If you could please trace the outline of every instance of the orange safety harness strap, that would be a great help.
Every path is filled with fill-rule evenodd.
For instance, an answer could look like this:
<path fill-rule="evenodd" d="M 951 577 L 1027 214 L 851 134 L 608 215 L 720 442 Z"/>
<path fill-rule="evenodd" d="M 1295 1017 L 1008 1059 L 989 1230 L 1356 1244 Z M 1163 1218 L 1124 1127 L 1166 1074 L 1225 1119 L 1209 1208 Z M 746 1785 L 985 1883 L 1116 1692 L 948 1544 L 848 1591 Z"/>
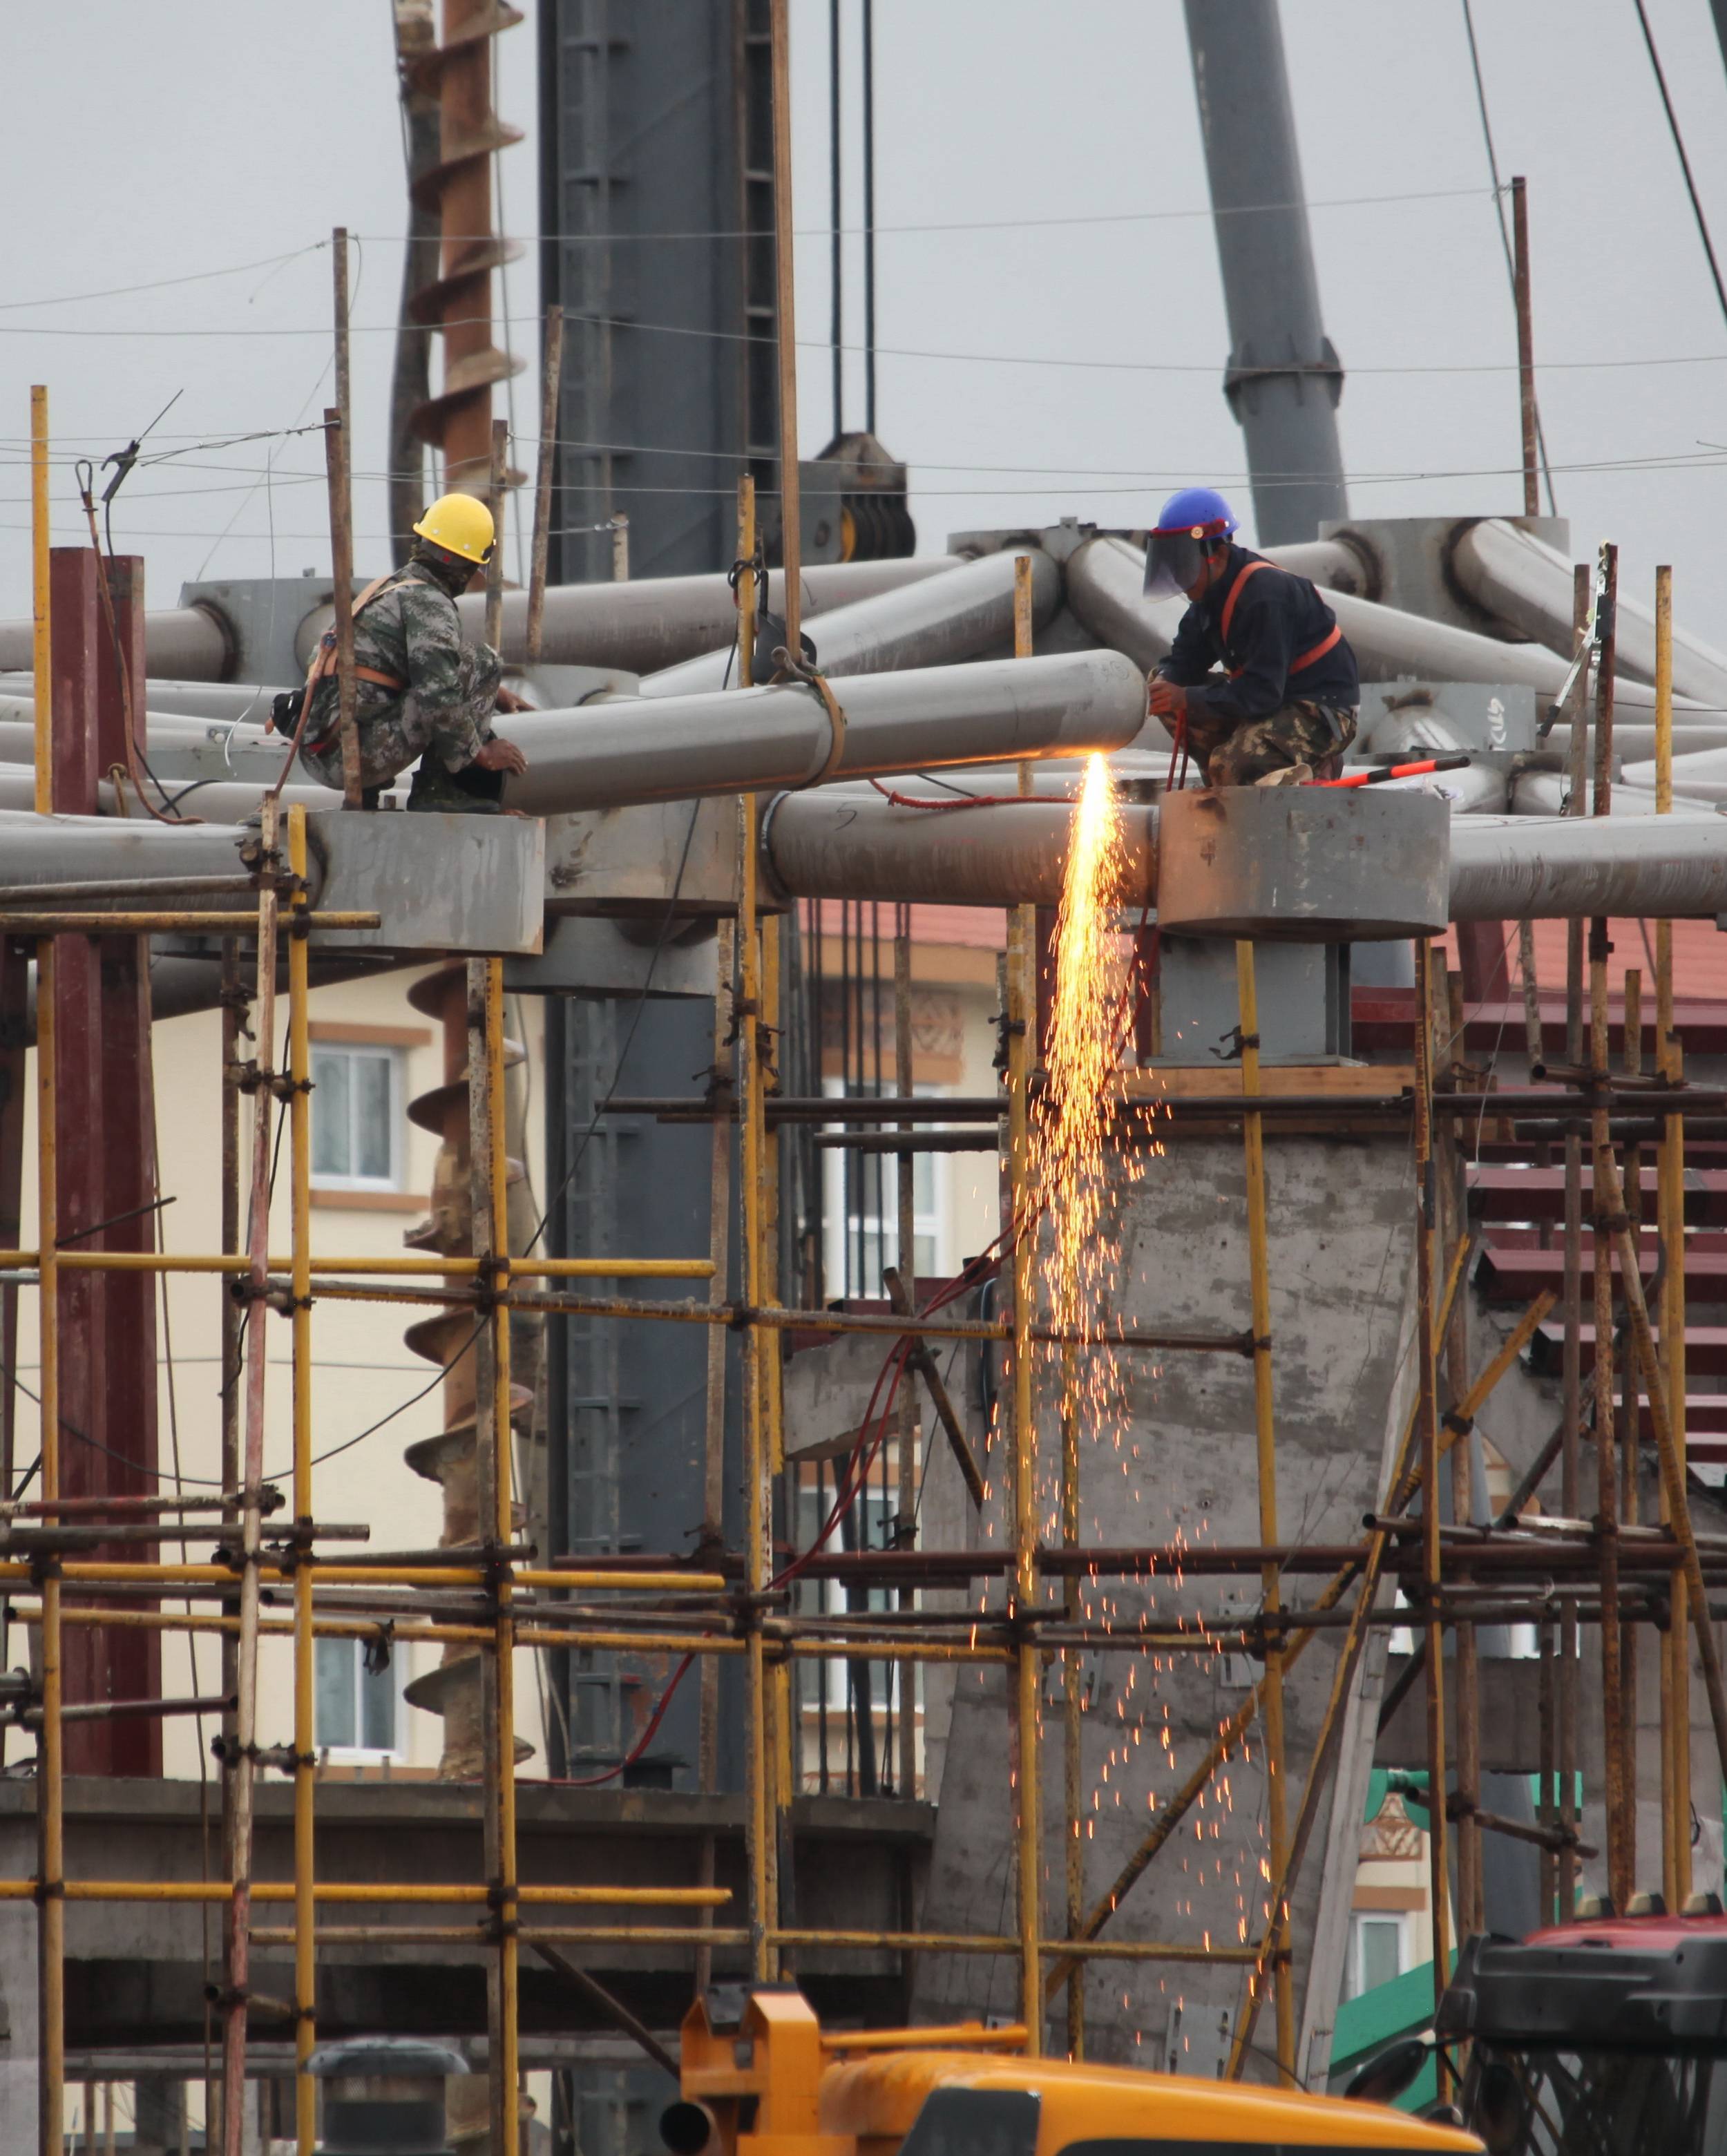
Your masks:
<path fill-rule="evenodd" d="M 1221 619 L 1220 633 L 1226 659 L 1229 636 L 1236 602 L 1247 579 L 1261 570 L 1277 566 L 1263 561 L 1252 561 L 1246 564 L 1226 597 Z M 1341 628 L 1334 623 L 1325 638 L 1298 655 L 1290 663 L 1288 671 L 1292 675 L 1305 670 L 1330 652 L 1341 641 Z M 1229 668 L 1229 679 L 1238 679 L 1244 668 Z"/>
<path fill-rule="evenodd" d="M 308 668 L 304 690 L 305 707 L 308 711 L 316 687 L 335 671 L 337 665 L 337 639 L 333 625 L 322 634 Z M 350 619 L 356 620 L 366 607 L 398 582 L 402 572 L 393 571 L 369 583 L 353 603 Z M 409 686 L 406 681 L 376 669 L 356 665 L 351 669 L 355 679 L 398 691 Z M 321 752 L 334 737 L 340 719 L 307 746 L 316 752 Z"/>

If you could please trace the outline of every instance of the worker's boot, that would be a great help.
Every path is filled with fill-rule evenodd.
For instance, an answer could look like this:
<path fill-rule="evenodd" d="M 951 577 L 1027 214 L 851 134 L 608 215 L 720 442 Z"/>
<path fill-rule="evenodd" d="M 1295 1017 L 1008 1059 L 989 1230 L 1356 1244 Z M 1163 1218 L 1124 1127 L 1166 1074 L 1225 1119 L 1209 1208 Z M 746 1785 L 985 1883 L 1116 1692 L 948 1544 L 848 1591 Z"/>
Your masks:
<path fill-rule="evenodd" d="M 414 774 L 407 803 L 409 812 L 474 814 L 496 815 L 502 813 L 501 798 L 504 774 L 471 764 L 459 772 L 449 769 L 430 751 L 423 755 Z"/>

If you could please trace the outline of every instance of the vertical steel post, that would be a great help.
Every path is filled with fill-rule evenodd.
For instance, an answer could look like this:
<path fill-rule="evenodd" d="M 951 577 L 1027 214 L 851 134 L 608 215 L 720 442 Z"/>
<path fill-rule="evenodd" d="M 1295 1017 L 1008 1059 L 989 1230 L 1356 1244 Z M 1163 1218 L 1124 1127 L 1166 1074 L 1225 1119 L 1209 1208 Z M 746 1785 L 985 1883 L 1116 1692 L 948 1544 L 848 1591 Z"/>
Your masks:
<path fill-rule="evenodd" d="M 33 711 L 34 714 L 34 810 L 40 816 L 52 812 L 51 749 L 52 679 L 50 627 L 50 515 L 49 486 L 49 414 L 47 388 L 39 384 L 31 388 L 31 458 Z"/>
<path fill-rule="evenodd" d="M 250 1889 L 256 1757 L 261 1496 L 265 1407 L 271 1107 L 275 1096 L 275 1046 L 279 852 L 277 803 L 266 794 L 262 806 L 257 957 L 256 1040 L 248 1242 L 246 1373 L 241 1520 L 239 1638 L 234 1749 L 223 1762 L 230 1786 L 227 1974 L 223 2065 L 222 2156 L 242 2156 L 250 1957 Z"/>
<path fill-rule="evenodd" d="M 555 471 L 563 335 L 563 310 L 555 303 L 546 309 L 542 364 L 541 431 L 537 464 L 534 512 L 527 611 L 525 657 L 530 664 L 538 663 L 542 653 L 543 613 L 547 572 L 553 478 Z"/>
<path fill-rule="evenodd" d="M 1598 916 L 1589 923 L 1590 1072 L 1598 1105 L 1592 1110 L 1594 1345 L 1592 1373 L 1601 1621 L 1600 1625 L 1608 1884 L 1616 1907 L 1624 1909 L 1632 1888 L 1635 1865 L 1635 1795 L 1626 1785 L 1623 1731 L 1624 1695 L 1619 1609 L 1618 1535 L 1619 1505 L 1615 1445 L 1613 1310 L 1611 1233 L 1603 1209 L 1601 1160 L 1609 1137 L 1609 1119 L 1602 1092 L 1609 1078 L 1608 922 Z M 1605 817 L 1611 808 L 1617 547 L 1604 542 L 1599 557 L 1596 612 L 1592 814 Z"/>
<path fill-rule="evenodd" d="M 1514 254 L 1513 277 L 1518 343 L 1520 420 L 1524 515 L 1534 517 L 1539 512 L 1539 433 L 1533 361 L 1532 321 L 1526 182 L 1523 177 L 1514 177 L 1511 182 Z"/>
<path fill-rule="evenodd" d="M 770 13 L 779 439 L 779 478 L 781 498 L 781 559 L 784 566 L 785 649 L 795 661 L 801 649 L 801 516 L 798 423 L 788 0 L 771 0 Z"/>
<path fill-rule="evenodd" d="M 1482 1832 L 1473 1814 L 1480 1799 L 1479 1659 L 1476 1629 L 1471 1622 L 1453 1626 L 1456 1751 L 1457 1928 L 1462 1937 L 1486 1929 Z M 1436 1090 L 1456 1091 L 1465 1034 L 1464 986 L 1462 975 L 1439 963 L 1430 969 L 1435 1003 L 1431 1015 Z M 1436 1129 L 1437 1207 L 1440 1248 L 1451 1248 L 1466 1230 L 1467 1195 L 1455 1118 L 1447 1117 Z M 1467 1297 L 1459 1299 L 1442 1336 L 1444 1394 L 1449 1407 L 1462 1400 L 1468 1389 Z M 1471 1517 L 1471 1461 L 1467 1441 L 1451 1446 L 1448 1455 L 1451 1475 L 1450 1512 L 1453 1522 L 1467 1524 Z"/>
<path fill-rule="evenodd" d="M 1426 1018 L 1431 1004 L 1431 946 L 1425 937 L 1415 941 L 1415 1163 L 1417 1185 L 1416 1253 L 1418 1393 L 1417 1411 L 1421 1478 L 1422 1572 L 1426 1610 L 1424 1630 L 1429 1813 L 1429 1881 L 1433 1942 L 1433 1979 L 1436 2007 L 1449 1979 L 1451 1954 L 1443 1639 L 1437 1602 L 1441 1582 L 1438 1422 L 1433 1310 L 1434 1177 L 1433 1173 L 1431 1032 Z M 1439 2097 L 1449 2097 L 1451 2077 L 1445 2055 L 1436 2051 Z"/>
<path fill-rule="evenodd" d="M 733 1200 L 735 1082 L 734 1016 L 736 932 L 734 924 L 722 919 L 717 928 L 712 1081 L 717 1100 L 711 1137 L 709 1303 L 716 1308 L 724 1306 L 729 1294 L 729 1260 Z M 715 1323 L 707 1328 L 704 1427 L 702 1543 L 717 1548 L 724 1543 L 725 1434 L 728 1332 Z M 718 1790 L 722 1661 L 705 1655 L 700 1661 L 697 1785 L 705 1794 Z M 709 1887 L 715 1882 L 715 1837 L 709 1832 L 702 1837 L 697 1883 Z M 702 1998 L 712 1979 L 712 1948 L 696 1947 L 694 1993 Z M 753 615 L 753 597 L 748 609 L 752 631 L 739 653 L 744 686 L 748 686 Z M 712 1928 L 712 1912 L 703 1911 L 696 1920 L 702 1928 Z"/>
<path fill-rule="evenodd" d="M 902 1378 L 897 1438 L 896 1547 L 912 1547 L 917 1502 L 917 1458 L 923 1424 L 922 1400 L 908 1370 Z M 910 906 L 895 906 L 894 955 L 896 1091 L 908 1100 L 914 1092 L 911 988 L 912 952 Z M 917 1306 L 915 1209 L 915 1156 L 909 1148 L 916 1125 L 903 1122 L 898 1127 L 906 1148 L 897 1153 L 897 1265 L 912 1308 Z M 897 1782 L 900 1796 L 908 1799 L 916 1794 L 917 1758 L 916 1694 L 917 1664 L 909 1659 L 900 1663 Z M 916 1604 L 916 1589 L 907 1587 L 900 1589 L 900 1608 L 908 1613 Z"/>
<path fill-rule="evenodd" d="M 42 1726 L 39 1743 L 37 1804 L 38 1878 L 39 2149 L 41 2156 L 63 2156 L 64 2138 L 64 1761 L 61 1715 L 62 1605 L 59 1570 L 51 1563 L 44 1568 L 39 1589 Z M 54 942 L 49 937 L 38 942 L 36 1077 L 41 1493 L 46 1500 L 60 1495 L 57 1119 Z M 52 809 L 49 516 L 48 491 L 48 415 L 46 388 L 32 390 L 33 663 L 34 696 L 36 813 L 48 814 Z"/>
<path fill-rule="evenodd" d="M 308 852 L 306 809 L 297 803 L 288 810 L 288 865 L 293 885 L 287 919 L 288 949 L 293 1491 L 295 1528 L 309 1547 L 313 1527 L 310 1070 L 308 946 L 306 937 Z M 295 2102 L 297 2156 L 311 2156 L 317 2133 L 317 2086 L 306 2067 L 316 2042 L 315 1816 L 316 1771 L 313 1580 L 310 1566 L 302 1563 L 294 1573 L 294 1779 L 296 2081 Z"/>
<path fill-rule="evenodd" d="M 762 993 L 758 890 L 758 799 L 753 793 L 741 797 L 736 1041 L 741 1112 L 743 1301 L 753 1312 L 761 1302 L 765 1120 L 761 1048 Z M 778 1829 L 773 1802 L 767 1674 L 759 1626 L 752 1621 L 748 1641 L 746 1759 L 752 1975 L 763 1981 L 774 1974 L 777 1955 L 768 1936 L 778 1922 L 774 1886 Z M 760 1328 L 751 1323 L 743 1332 L 745 1539 L 746 1581 L 754 1614 L 768 1576 L 771 1489 L 763 1411 L 763 1345 Z M 757 542 L 754 480 L 746 473 L 738 481 L 738 561 L 753 562 Z M 739 574 L 740 634 L 746 666 L 753 642 L 754 576 L 747 569 Z M 778 0 L 775 14 L 776 119 L 779 74 L 783 67 L 784 0 Z"/>
<path fill-rule="evenodd" d="M 1562 1383 L 1561 1509 L 1566 1517 L 1576 1517 L 1581 1502 L 1582 1148 L 1581 1132 L 1570 1128 L 1565 1138 L 1564 1263 Z M 1559 1801 L 1560 1825 L 1575 1830 L 1579 1806 L 1577 1785 L 1581 1642 L 1575 1598 L 1560 1603 L 1558 1731 Z M 1588 668 L 1586 655 L 1572 703 L 1566 814 L 1581 818 L 1586 811 L 1586 762 Z M 1582 923 L 1567 923 L 1565 1059 L 1574 1070 L 1582 1063 Z M 1578 563 L 1574 572 L 1574 654 L 1587 652 L 1592 599 L 1589 567 Z M 1568 1843 L 1559 1859 L 1558 1921 L 1569 1922 L 1574 1913 L 1579 1870 L 1575 1848 Z"/>
<path fill-rule="evenodd" d="M 492 2147 L 515 2156 L 519 2143 L 519 1984 L 512 1587 L 505 1552 L 511 1541 L 511 1401 L 508 1307 L 496 1298 L 483 1306 L 475 1341 L 475 1454 L 478 1537 L 496 1553 L 493 1639 L 481 1670 L 486 1722 L 484 1792 L 486 1854 L 496 1950 L 488 1973 L 487 2065 Z M 472 1245 L 481 1288 L 500 1297 L 509 1283 L 502 961 L 470 958 L 467 965 L 467 1026 Z"/>
<path fill-rule="evenodd" d="M 1262 1116 L 1256 1109 L 1243 1115 L 1260 1540 L 1269 1549 L 1279 1541 L 1270 1304 L 1268 1233 Z M 1287 1769 L 1282 1676 L 1284 1649 L 1268 1637 L 1262 1699 L 1272 1873 L 1277 1892 L 1288 1875 Z M 1289 1920 L 1287 1904 L 1269 1912 L 1277 1958 L 1273 1978 L 1277 2029 L 1277 2059 L 1280 2074 L 1295 2085 L 1293 1969 L 1288 1958 Z M 1254 1096 L 1260 1092 L 1260 1062 L 1254 949 L 1245 939 L 1236 943 L 1243 1092 Z M 1280 1568 L 1271 1561 L 1262 1574 L 1263 1610 L 1272 1618 L 1281 1609 Z"/>
<path fill-rule="evenodd" d="M 1037 921 L 1036 907 L 1020 905 L 1009 914 L 1007 963 L 1010 1231 L 1013 1274 L 1012 1337 L 1011 1493 L 1014 1563 L 1009 1599 L 1012 1612 L 1028 1616 L 1036 1605 L 1035 1467 L 1036 1441 L 1032 1332 L 1036 1292 L 1037 1209 L 1033 1186 L 1029 1085 L 1041 1051 L 1036 983 Z M 1041 1779 L 1040 1651 L 1022 1633 L 1013 1666 L 1015 1774 L 1017 1794 L 1016 1901 L 1021 1969 L 1021 2011 L 1029 2054 L 1038 2056 L 1043 2049 L 1043 2005 L 1040 1957 L 1041 1847 Z M 1027 655 L 1031 643 L 1030 558 L 1022 557 L 1015 566 L 1015 656 Z M 1031 765 L 1019 766 L 1020 792 L 1031 792 Z"/>
<path fill-rule="evenodd" d="M 1663 1691 L 1666 1804 L 1663 1813 L 1663 1889 L 1670 1910 L 1682 1909 L 1691 1892 L 1690 1644 L 1688 1580 L 1683 1565 L 1675 1567 L 1671 1583 L 1671 1620 L 1665 1637 L 1666 1671 Z M 1670 1425 L 1682 1475 L 1685 1461 L 1686 1361 L 1685 1323 L 1684 1118 L 1665 1116 L 1658 1154 L 1658 1229 L 1663 1264 L 1660 1328 Z M 1673 630 L 1671 567 L 1656 568 L 1655 745 L 1657 814 L 1673 813 Z M 1683 1052 L 1673 1020 L 1673 921 L 1666 918 L 1655 922 L 1656 1053 L 1658 1072 L 1669 1086 L 1683 1081 Z M 1670 1509 L 1663 1486 L 1661 1517 L 1669 1522 Z"/>
<path fill-rule="evenodd" d="M 508 478 L 509 428 L 506 419 L 495 418 L 491 425 L 490 459 L 486 500 L 494 527 L 493 544 L 485 569 L 484 639 L 496 651 L 501 644 L 503 585 L 502 513 Z"/>
<path fill-rule="evenodd" d="M 331 407 L 324 413 L 326 464 L 332 561 L 332 591 L 343 778 L 343 808 L 362 808 L 362 768 L 356 721 L 352 608 L 353 572 L 351 490 L 347 475 L 347 451 L 341 413 Z"/>

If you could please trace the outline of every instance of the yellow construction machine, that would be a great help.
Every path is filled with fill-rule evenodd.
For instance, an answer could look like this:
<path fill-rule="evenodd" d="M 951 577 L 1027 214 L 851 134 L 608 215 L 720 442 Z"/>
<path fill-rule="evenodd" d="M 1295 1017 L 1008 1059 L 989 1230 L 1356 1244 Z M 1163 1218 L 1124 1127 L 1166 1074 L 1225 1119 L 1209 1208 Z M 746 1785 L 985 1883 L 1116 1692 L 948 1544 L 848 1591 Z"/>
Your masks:
<path fill-rule="evenodd" d="M 721 1994 L 692 2006 L 682 2028 L 681 2098 L 663 2114 L 660 2133 L 672 2156 L 1246 2156 L 1257 2152 L 1478 2152 L 1483 2144 L 1472 2134 L 1378 2106 L 1261 2087 L 1024 2056 L 1025 2028 L 966 2025 L 825 2033 L 801 1993 L 787 1986 L 755 1988 L 726 2012 Z"/>

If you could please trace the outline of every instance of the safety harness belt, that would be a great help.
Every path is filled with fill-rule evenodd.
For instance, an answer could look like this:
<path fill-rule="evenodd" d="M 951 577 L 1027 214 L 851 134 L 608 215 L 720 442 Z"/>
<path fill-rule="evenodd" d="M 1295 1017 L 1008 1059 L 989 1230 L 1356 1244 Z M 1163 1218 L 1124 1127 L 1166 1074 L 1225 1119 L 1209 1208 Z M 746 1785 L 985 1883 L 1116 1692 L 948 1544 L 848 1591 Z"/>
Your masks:
<path fill-rule="evenodd" d="M 1220 632 L 1226 660 L 1229 635 L 1236 602 L 1247 579 L 1260 570 L 1277 566 L 1263 561 L 1253 561 L 1246 564 L 1226 597 L 1221 618 Z M 1341 641 L 1341 628 L 1334 623 L 1326 637 L 1291 660 L 1288 671 L 1293 675 L 1308 669 L 1333 649 Z M 1244 668 L 1228 668 L 1229 679 L 1238 679 Z"/>
<path fill-rule="evenodd" d="M 317 685 L 337 671 L 337 636 L 333 625 L 322 634 L 308 667 L 304 691 L 308 707 Z M 394 570 L 369 583 L 352 603 L 350 618 L 356 620 L 370 603 L 398 582 L 402 572 Z M 357 665 L 352 670 L 355 679 L 399 691 L 409 686 L 406 681 L 378 670 Z M 315 752 L 321 752 L 334 738 L 340 725 L 339 719 L 308 745 Z"/>

